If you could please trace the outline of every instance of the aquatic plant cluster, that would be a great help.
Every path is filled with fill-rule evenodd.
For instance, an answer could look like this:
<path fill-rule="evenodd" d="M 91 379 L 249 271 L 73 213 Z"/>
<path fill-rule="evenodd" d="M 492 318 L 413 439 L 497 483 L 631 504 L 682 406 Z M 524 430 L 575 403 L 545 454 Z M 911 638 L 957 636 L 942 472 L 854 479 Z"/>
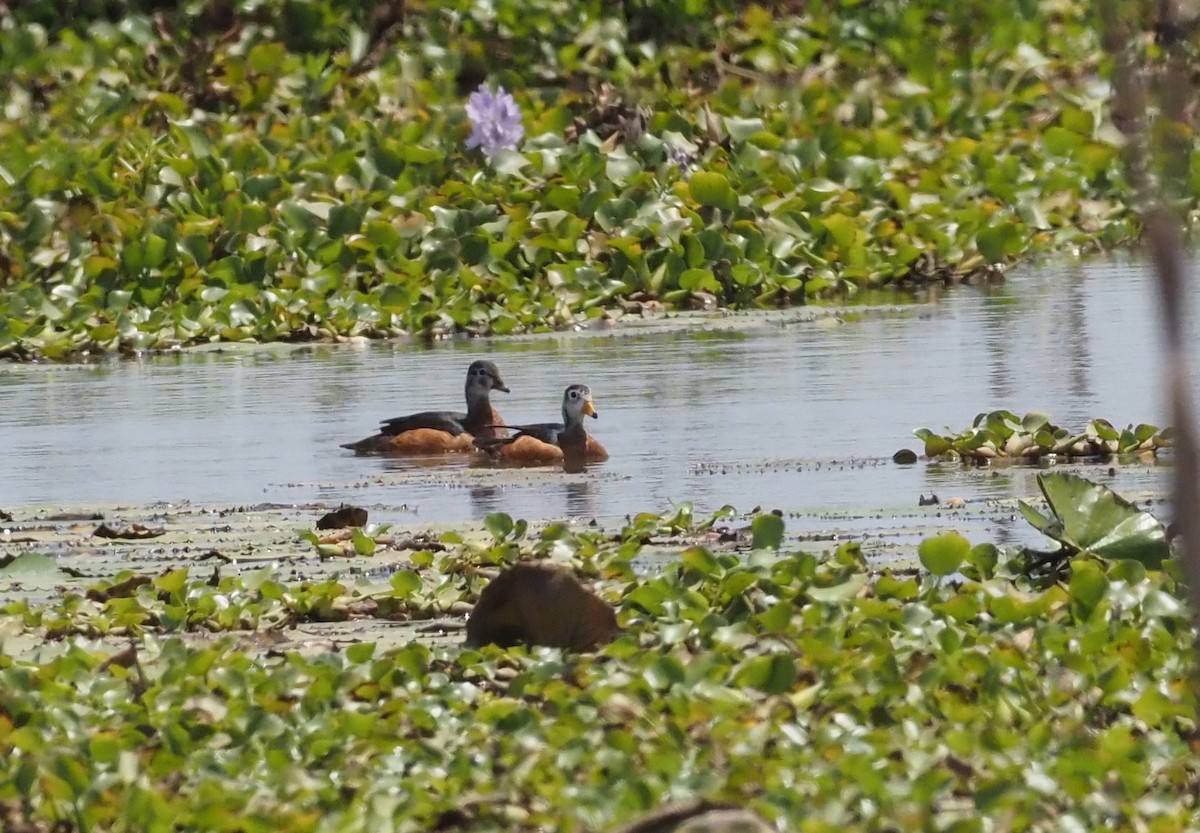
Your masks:
<path fill-rule="evenodd" d="M 277 569 L 173 569 L 158 575 L 124 574 L 40 606 L 15 601 L 0 609 L 0 634 L 48 639 L 36 660 L 0 654 L 0 816 L 10 830 L 267 831 L 606 830 L 668 800 L 700 795 L 753 808 L 782 830 L 804 831 L 927 829 L 948 831 L 1102 829 L 1185 831 L 1200 819 L 1194 694 L 1187 687 L 1193 638 L 1172 571 L 1150 572 L 1135 562 L 1078 559 L 1069 583 L 1031 582 L 1007 551 L 947 534 L 921 547 L 925 570 L 868 567 L 856 543 L 816 556 L 790 548 L 777 515 L 754 517 L 746 550 L 721 551 L 703 543 L 713 520 L 698 521 L 686 507 L 673 516 L 639 515 L 615 535 L 552 524 L 536 531 L 502 514 L 488 517 L 491 539 L 470 545 L 452 533 L 388 578 L 290 583 Z M 473 601 L 499 568 L 526 559 L 568 565 L 617 606 L 622 633 L 598 653 L 465 647 L 460 634 L 385 651 L 368 641 L 329 650 L 313 623 L 352 619 L 426 620 Z M 634 568 L 648 546 L 678 545 L 674 562 L 651 575 Z"/>
<path fill-rule="evenodd" d="M 1107 116 L 1108 73 L 1090 3 L 993 2 L 744 3 L 727 0 L 563 3 L 559 0 L 358 4 L 333 0 L 158 3 L 130 0 L 102 3 L 12 3 L 0 28 L 0 177 L 6 193 L 0 212 L 0 357 L 61 359 L 206 342 L 514 332 L 574 326 L 647 309 L 646 299 L 672 307 L 785 305 L 862 288 L 969 278 L 1037 252 L 1116 246 L 1137 234 L 1137 221 L 1120 168 L 1117 133 Z M 1181 177 L 1180 205 L 1194 206 L 1197 175 Z M 1153 21 L 1129 20 L 1134 31 L 1149 30 Z"/>
<path fill-rule="evenodd" d="M 1144 423 L 1118 430 L 1107 419 L 1093 418 L 1082 430 L 1072 431 L 1054 424 L 1048 414 L 1031 412 L 1022 417 L 1010 411 L 999 410 L 977 414 L 970 428 L 955 434 L 939 433 L 929 428 L 918 428 L 913 433 L 924 442 L 924 453 L 929 457 L 958 458 L 978 463 L 1035 462 L 1046 458 L 1077 459 L 1106 459 L 1139 455 L 1152 456 L 1172 445 L 1173 430 Z"/>

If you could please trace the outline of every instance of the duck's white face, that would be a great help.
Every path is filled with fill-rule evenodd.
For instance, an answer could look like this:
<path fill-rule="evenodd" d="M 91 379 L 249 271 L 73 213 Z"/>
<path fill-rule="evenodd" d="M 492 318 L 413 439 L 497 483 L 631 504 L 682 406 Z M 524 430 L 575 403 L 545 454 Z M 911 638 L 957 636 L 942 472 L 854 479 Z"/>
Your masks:
<path fill-rule="evenodd" d="M 581 422 L 584 415 L 598 418 L 598 414 L 595 408 L 590 389 L 585 385 L 576 384 L 568 387 L 564 394 L 563 406 L 564 420 L 568 424 Z"/>

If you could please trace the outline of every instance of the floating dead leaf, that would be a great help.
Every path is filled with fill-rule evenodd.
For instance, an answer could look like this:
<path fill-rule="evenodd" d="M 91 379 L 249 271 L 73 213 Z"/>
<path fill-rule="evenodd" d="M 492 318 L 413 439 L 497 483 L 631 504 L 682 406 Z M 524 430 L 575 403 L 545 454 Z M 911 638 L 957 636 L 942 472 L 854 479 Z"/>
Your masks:
<path fill-rule="evenodd" d="M 114 528 L 105 523 L 101 523 L 92 534 L 96 537 L 111 539 L 136 540 L 152 538 L 165 534 L 165 528 L 150 528 L 141 524 L 135 523 L 123 528 Z"/>
<path fill-rule="evenodd" d="M 331 529 L 339 529 L 349 527 L 361 527 L 367 525 L 368 515 L 367 510 L 360 507 L 345 505 L 324 515 L 316 524 L 316 528 L 320 530 Z"/>
<path fill-rule="evenodd" d="M 612 640 L 620 632 L 613 608 L 583 585 L 570 569 L 557 565 L 525 561 L 505 570 L 484 589 L 467 622 L 467 643 L 473 645 L 496 644 L 505 647 L 521 644 L 568 648 L 581 651 L 592 650 Z"/>
<path fill-rule="evenodd" d="M 144 575 L 134 575 L 122 581 L 105 588 L 91 588 L 85 594 L 87 599 L 100 603 L 104 603 L 114 598 L 127 598 L 134 595 L 140 587 L 151 584 L 151 577 Z"/>
<path fill-rule="evenodd" d="M 386 541 L 394 550 L 405 550 L 435 552 L 444 552 L 449 548 L 434 536 L 428 533 L 420 533 L 410 538 L 402 539 L 381 539 L 381 543 Z"/>

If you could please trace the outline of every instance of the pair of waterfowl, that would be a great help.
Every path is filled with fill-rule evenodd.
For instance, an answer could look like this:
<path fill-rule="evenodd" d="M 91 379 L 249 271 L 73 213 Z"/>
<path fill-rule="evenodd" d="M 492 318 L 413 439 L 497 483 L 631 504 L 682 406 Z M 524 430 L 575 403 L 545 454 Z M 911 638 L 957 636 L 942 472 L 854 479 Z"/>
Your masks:
<path fill-rule="evenodd" d="M 598 417 L 591 392 L 587 385 L 575 384 L 566 387 L 562 402 L 563 423 L 540 423 L 508 426 L 489 400 L 492 390 L 509 391 L 493 362 L 478 359 L 468 369 L 465 388 L 467 412 L 428 411 L 382 421 L 378 434 L 342 446 L 359 454 L 426 455 L 456 452 L 475 452 L 485 459 L 501 464 L 519 466 L 561 465 L 569 472 L 582 471 L 586 463 L 601 462 L 609 458 L 601 444 L 587 434 L 584 424 L 584 416 Z"/>

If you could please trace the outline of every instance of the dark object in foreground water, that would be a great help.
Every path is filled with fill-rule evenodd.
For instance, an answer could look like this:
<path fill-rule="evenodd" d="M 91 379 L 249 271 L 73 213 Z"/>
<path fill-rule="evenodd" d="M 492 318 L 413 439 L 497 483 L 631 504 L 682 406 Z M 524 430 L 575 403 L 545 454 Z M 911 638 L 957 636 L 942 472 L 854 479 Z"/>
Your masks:
<path fill-rule="evenodd" d="M 317 530 L 338 529 L 349 527 L 361 527 L 366 525 L 368 517 L 368 511 L 360 507 L 344 505 L 326 514 L 316 524 Z"/>
<path fill-rule="evenodd" d="M 620 630 L 611 606 L 583 585 L 570 569 L 558 565 L 523 561 L 504 571 L 484 589 L 467 622 L 467 644 L 477 646 L 493 643 L 505 647 L 523 644 L 567 648 L 579 651 L 593 650 L 613 639 Z"/>

